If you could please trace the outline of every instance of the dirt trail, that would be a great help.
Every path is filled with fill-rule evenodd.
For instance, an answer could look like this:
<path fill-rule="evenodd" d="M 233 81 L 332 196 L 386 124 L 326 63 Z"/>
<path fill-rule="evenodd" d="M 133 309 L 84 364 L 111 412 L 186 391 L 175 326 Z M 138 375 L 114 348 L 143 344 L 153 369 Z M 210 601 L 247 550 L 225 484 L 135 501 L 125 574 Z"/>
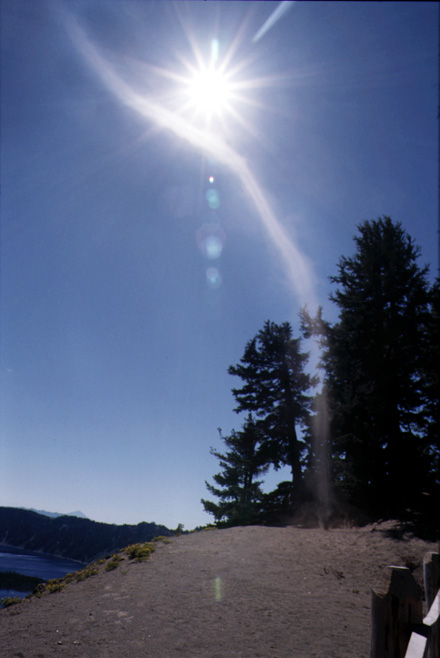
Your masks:
<path fill-rule="evenodd" d="M 425 551 L 437 549 L 437 545 L 413 538 L 398 540 L 389 537 L 386 526 L 368 526 L 361 529 L 352 528 L 324 530 L 293 527 L 279 528 L 253 527 L 205 531 L 173 538 L 169 544 L 159 544 L 156 551 L 147 562 L 135 563 L 125 560 L 113 571 L 100 573 L 82 582 L 73 582 L 62 591 L 26 600 L 20 604 L 0 611 L 0 658 L 171 658 L 175 656 L 196 658 L 368 658 L 370 641 L 370 611 L 371 589 L 377 582 L 384 567 L 391 564 L 415 567 L 415 577 L 421 579 L 421 565 Z"/>

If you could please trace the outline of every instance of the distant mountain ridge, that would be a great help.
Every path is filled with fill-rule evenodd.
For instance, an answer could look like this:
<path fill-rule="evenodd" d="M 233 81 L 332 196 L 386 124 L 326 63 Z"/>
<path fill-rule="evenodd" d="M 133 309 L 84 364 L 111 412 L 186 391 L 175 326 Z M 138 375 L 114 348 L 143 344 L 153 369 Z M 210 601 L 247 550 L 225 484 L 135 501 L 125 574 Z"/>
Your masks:
<path fill-rule="evenodd" d="M 35 511 L 8 507 L 0 507 L 0 544 L 54 555 L 84 562 L 90 562 L 97 558 L 114 552 L 130 544 L 149 541 L 157 536 L 171 536 L 175 533 L 162 525 L 143 522 L 136 525 L 114 525 L 92 521 L 86 518 L 65 515 L 53 517 L 44 515 Z"/>
<path fill-rule="evenodd" d="M 51 512 L 44 510 L 38 510 L 34 508 L 18 508 L 23 509 L 35 512 L 42 515 L 54 518 L 61 516 L 71 516 L 88 519 L 88 517 L 80 511 L 76 511 L 68 513 Z"/>

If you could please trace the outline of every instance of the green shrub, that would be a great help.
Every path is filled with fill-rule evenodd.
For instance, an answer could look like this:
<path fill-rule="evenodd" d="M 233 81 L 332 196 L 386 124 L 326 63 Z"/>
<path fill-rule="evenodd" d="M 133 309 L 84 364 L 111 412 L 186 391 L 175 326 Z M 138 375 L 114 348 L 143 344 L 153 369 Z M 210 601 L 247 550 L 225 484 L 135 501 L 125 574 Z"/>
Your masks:
<path fill-rule="evenodd" d="M 92 565 L 80 571 L 76 572 L 75 576 L 77 582 L 80 582 L 90 577 L 98 574 L 99 570 L 95 567 Z"/>
<path fill-rule="evenodd" d="M 53 593 L 59 591 L 60 591 L 68 584 L 61 579 L 53 579 L 48 581 L 45 588 L 48 593 Z"/>
<path fill-rule="evenodd" d="M 21 602 L 21 599 L 18 597 L 3 597 L 0 602 L 5 608 Z"/>
<path fill-rule="evenodd" d="M 154 543 L 162 542 L 163 544 L 167 544 L 171 543 L 171 540 L 165 536 L 156 536 L 158 537 L 154 537 L 151 541 Z"/>
<path fill-rule="evenodd" d="M 148 559 L 151 553 L 154 552 L 155 548 L 153 544 L 147 542 L 142 544 L 134 544 L 125 548 L 124 551 L 128 556 L 130 560 L 134 560 L 138 562 Z"/>
<path fill-rule="evenodd" d="M 39 598 L 45 593 L 46 589 L 46 583 L 41 583 L 34 589 L 33 594 L 34 594 Z"/>
<path fill-rule="evenodd" d="M 119 565 L 119 563 L 124 559 L 119 556 L 115 554 L 107 564 L 105 567 L 105 571 L 110 571 L 116 569 Z"/>

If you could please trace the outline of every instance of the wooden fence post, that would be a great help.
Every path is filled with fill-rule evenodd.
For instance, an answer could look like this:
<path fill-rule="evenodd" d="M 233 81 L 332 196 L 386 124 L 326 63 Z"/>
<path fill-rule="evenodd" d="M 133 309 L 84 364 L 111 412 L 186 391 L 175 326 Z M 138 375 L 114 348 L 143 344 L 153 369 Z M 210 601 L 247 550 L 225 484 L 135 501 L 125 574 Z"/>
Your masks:
<path fill-rule="evenodd" d="M 428 649 L 427 654 L 428 658 L 440 658 L 440 591 L 439 589 L 429 612 L 424 619 L 424 624 L 428 632 L 428 643 L 427 647 Z"/>
<path fill-rule="evenodd" d="M 428 650 L 428 658 L 440 658 L 440 596 L 439 592 L 440 588 L 440 557 L 439 553 L 433 552 L 428 552 L 424 557 L 423 565 L 426 602 L 426 616 L 423 622 L 429 627 Z"/>
<path fill-rule="evenodd" d="M 439 553 L 433 552 L 429 552 L 425 554 L 423 562 L 424 581 L 426 601 L 426 613 L 428 613 L 436 596 L 437 592 L 440 588 L 440 557 Z"/>
<path fill-rule="evenodd" d="M 385 569 L 380 582 L 372 591 L 372 630 L 370 658 L 404 658 L 409 642 L 413 625 L 422 625 L 423 615 L 422 594 L 409 569 L 405 567 L 390 566 Z"/>

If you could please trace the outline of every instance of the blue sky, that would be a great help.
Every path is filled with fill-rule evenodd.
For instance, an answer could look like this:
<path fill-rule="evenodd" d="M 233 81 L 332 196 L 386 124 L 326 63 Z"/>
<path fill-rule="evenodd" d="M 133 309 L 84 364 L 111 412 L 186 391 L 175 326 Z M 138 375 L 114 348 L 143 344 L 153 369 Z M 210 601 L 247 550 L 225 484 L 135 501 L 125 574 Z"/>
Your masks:
<path fill-rule="evenodd" d="M 113 523 L 152 521 L 174 527 L 181 522 L 188 529 L 211 521 L 199 502 L 219 465 L 208 449 L 223 447 L 216 430 L 240 429 L 241 418 L 235 414 L 231 387 L 239 384 L 226 371 L 241 358 L 246 343 L 267 321 L 290 321 L 297 336 L 300 305 L 323 306 L 326 319 L 335 319 L 328 280 L 341 255 L 351 256 L 357 223 L 387 215 L 401 223 L 422 249 L 421 264 L 430 263 L 432 280 L 438 265 L 438 4 L 425 2 L 284 2 L 285 13 L 258 39 L 253 38 L 278 6 L 277 2 L 186 2 L 110 0 L 3 0 L 1 14 L 1 415 L 0 504 L 67 512 L 80 509 L 92 519 Z M 229 86 L 229 99 L 208 114 L 189 91 L 197 70 L 212 63 Z M 285 476 L 279 472 L 268 476 L 267 489 Z"/>

